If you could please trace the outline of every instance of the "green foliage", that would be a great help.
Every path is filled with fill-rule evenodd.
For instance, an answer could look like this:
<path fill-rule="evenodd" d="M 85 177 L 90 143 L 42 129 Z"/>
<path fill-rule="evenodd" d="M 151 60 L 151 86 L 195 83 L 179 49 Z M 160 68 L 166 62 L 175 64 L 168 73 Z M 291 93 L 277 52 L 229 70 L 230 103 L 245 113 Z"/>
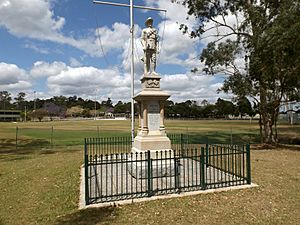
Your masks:
<path fill-rule="evenodd" d="M 216 105 L 217 113 L 219 117 L 228 117 L 230 115 L 234 115 L 235 113 L 235 107 L 233 103 L 229 101 L 223 100 L 219 98 L 217 101 Z"/>
<path fill-rule="evenodd" d="M 240 49 L 235 41 L 232 41 L 228 39 L 224 42 L 219 43 L 217 47 L 216 48 L 216 43 L 213 42 L 209 43 L 205 49 L 204 48 L 200 57 L 201 62 L 205 62 L 206 67 L 203 70 L 205 73 L 213 75 L 221 71 L 223 71 L 229 68 L 233 68 L 234 64 L 234 60 L 236 59 L 236 55 L 239 53 Z"/>
<path fill-rule="evenodd" d="M 238 99 L 237 105 L 237 109 L 239 113 L 241 116 L 241 117 L 245 115 L 248 115 L 253 116 L 254 113 L 253 112 L 250 101 L 246 97 L 242 97 Z"/>
<path fill-rule="evenodd" d="M 19 109 L 23 109 L 23 108 L 25 104 L 25 99 L 26 93 L 22 92 L 18 93 L 17 97 L 14 98 L 16 105 L 17 103 L 17 108 Z"/>
<path fill-rule="evenodd" d="M 118 101 L 118 102 L 114 107 L 114 113 L 129 113 L 131 109 L 131 104 L 130 102 L 126 103 L 121 102 L 123 101 Z"/>

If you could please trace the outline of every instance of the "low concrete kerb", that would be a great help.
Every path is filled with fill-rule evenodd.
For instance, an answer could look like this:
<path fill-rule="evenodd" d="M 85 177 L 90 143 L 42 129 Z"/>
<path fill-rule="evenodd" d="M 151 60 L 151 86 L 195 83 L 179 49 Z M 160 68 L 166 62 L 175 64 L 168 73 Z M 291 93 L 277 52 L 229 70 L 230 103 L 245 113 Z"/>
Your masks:
<path fill-rule="evenodd" d="M 212 193 L 229 191 L 236 190 L 245 189 L 254 187 L 258 187 L 258 185 L 254 183 L 243 185 L 228 187 L 213 189 L 195 191 L 185 192 L 177 194 L 175 194 L 177 193 L 158 196 L 153 196 L 149 197 L 126 200 L 115 201 L 111 202 L 99 203 L 88 205 L 85 204 L 85 193 L 84 174 L 84 165 L 81 166 L 80 177 L 80 186 L 79 205 L 78 209 L 97 208 L 115 206 L 130 204 L 134 203 L 150 201 L 162 199 L 176 198 L 195 195 Z"/>

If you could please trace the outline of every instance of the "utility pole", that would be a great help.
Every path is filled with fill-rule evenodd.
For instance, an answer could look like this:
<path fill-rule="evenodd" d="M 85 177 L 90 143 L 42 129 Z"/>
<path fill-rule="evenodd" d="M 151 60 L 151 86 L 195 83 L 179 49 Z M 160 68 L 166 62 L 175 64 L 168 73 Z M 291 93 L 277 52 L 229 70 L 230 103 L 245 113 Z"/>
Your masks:
<path fill-rule="evenodd" d="M 134 98 L 133 100 L 134 94 L 134 23 L 133 8 L 145 9 L 147 10 L 162 11 L 166 12 L 168 10 L 158 8 L 150 7 L 143 6 L 133 5 L 133 0 L 130 0 L 130 4 L 117 3 L 111 2 L 100 1 L 94 0 L 93 3 L 98 4 L 110 5 L 115 6 L 130 7 L 130 23 L 131 43 L 131 130 L 132 144 L 134 140 Z"/>
<path fill-rule="evenodd" d="M 25 104 L 25 111 L 24 118 L 24 122 L 28 121 L 27 120 L 26 116 L 27 118 L 27 106 Z"/>
<path fill-rule="evenodd" d="M 34 112 L 36 109 L 36 91 L 34 91 Z"/>
<path fill-rule="evenodd" d="M 32 121 L 35 121 L 36 117 L 36 91 L 34 91 L 34 111 L 33 109 L 34 115 L 34 120 Z"/>
<path fill-rule="evenodd" d="M 95 111 L 94 116 L 94 120 L 96 120 L 97 116 L 97 88 L 95 91 L 95 100 L 94 109 Z"/>

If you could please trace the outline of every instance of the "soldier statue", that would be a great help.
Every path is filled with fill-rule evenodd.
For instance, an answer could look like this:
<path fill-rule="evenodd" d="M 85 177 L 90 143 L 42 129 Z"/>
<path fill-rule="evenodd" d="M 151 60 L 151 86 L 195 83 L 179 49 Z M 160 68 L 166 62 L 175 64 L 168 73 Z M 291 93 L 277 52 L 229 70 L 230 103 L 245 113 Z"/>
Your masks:
<path fill-rule="evenodd" d="M 144 64 L 144 73 L 145 75 L 150 74 L 157 74 L 155 73 L 156 65 L 156 56 L 159 52 L 158 47 L 158 36 L 157 31 L 153 26 L 153 20 L 150 16 L 145 22 L 145 24 L 147 27 L 142 30 L 141 42 L 143 47 L 144 55 L 142 59 L 142 60 Z"/>

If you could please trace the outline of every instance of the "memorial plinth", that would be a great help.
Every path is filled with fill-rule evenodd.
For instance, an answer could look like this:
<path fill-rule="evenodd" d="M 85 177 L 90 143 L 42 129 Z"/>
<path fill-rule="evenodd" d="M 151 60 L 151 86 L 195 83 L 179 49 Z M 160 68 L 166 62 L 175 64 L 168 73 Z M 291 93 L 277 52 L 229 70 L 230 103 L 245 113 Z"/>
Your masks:
<path fill-rule="evenodd" d="M 138 102 L 139 108 L 139 126 L 137 135 L 135 138 L 133 147 L 131 152 L 144 152 L 150 150 L 151 154 L 151 157 L 155 157 L 154 152 L 161 150 L 171 150 L 171 145 L 170 140 L 167 136 L 165 131 L 164 120 L 164 107 L 165 101 L 171 96 L 165 92 L 160 90 L 160 76 L 156 74 L 148 74 L 143 76 L 141 80 L 142 86 L 142 91 L 133 98 Z"/>
<path fill-rule="evenodd" d="M 161 158 L 165 155 L 160 153 L 162 151 L 168 151 L 169 153 L 168 157 L 172 157 L 173 153 L 171 149 L 171 143 L 169 138 L 167 137 L 164 124 L 164 109 L 165 101 L 171 96 L 160 89 L 160 81 L 161 77 L 156 73 L 146 73 L 141 79 L 142 87 L 142 91 L 135 96 L 134 100 L 138 102 L 139 109 L 138 113 L 139 117 L 139 126 L 137 135 L 134 140 L 132 151 L 134 153 L 145 153 L 146 151 L 150 151 L 150 156 L 153 161 L 152 167 L 155 172 L 155 176 L 159 177 L 162 176 L 174 176 L 174 166 L 167 160 Z M 135 167 L 130 171 L 134 171 L 132 175 L 137 178 L 146 178 L 147 172 L 147 168 L 137 163 L 132 166 Z"/>

